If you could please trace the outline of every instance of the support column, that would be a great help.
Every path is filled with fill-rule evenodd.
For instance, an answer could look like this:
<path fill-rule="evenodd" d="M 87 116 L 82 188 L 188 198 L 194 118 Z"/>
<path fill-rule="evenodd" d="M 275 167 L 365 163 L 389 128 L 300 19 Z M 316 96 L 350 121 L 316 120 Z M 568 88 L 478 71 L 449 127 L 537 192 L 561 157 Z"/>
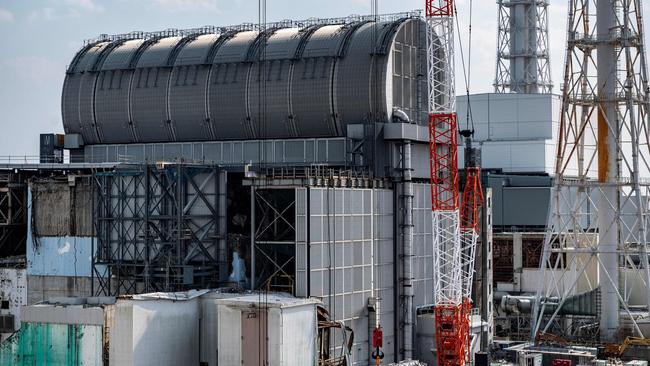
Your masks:
<path fill-rule="evenodd" d="M 404 305 L 404 322 L 403 331 L 404 359 L 411 359 L 413 356 L 413 336 L 414 312 L 413 300 L 414 294 L 413 287 L 413 271 L 412 267 L 413 249 L 413 195 L 411 141 L 404 141 L 402 145 L 402 187 L 403 221 L 402 223 L 403 247 L 402 265 L 403 271 L 402 289 Z"/>
<path fill-rule="evenodd" d="M 599 200 L 598 207 L 599 254 L 601 265 L 600 270 L 609 274 L 610 281 L 605 273 L 600 273 L 599 280 L 601 291 L 600 337 L 602 342 L 614 342 L 619 328 L 619 307 L 618 290 L 619 268 L 618 258 L 619 228 L 619 221 L 616 215 L 619 198 L 619 192 L 616 184 L 619 179 L 617 134 L 618 128 L 618 114 L 616 102 L 617 70 L 617 55 L 612 39 L 616 24 L 613 4 L 612 0 L 597 0 L 597 19 L 596 23 L 598 40 L 597 55 L 598 68 L 597 72 L 598 92 L 599 99 L 597 132 L 598 136 L 598 179 L 602 186 L 603 197 Z M 610 186 L 606 183 L 615 183 Z"/>
<path fill-rule="evenodd" d="M 255 290 L 256 286 L 256 282 L 255 263 L 256 265 L 255 256 L 256 228 L 256 212 L 255 195 L 256 193 L 254 185 L 251 185 L 250 190 L 250 209 L 251 213 L 250 224 L 250 271 L 251 275 L 250 284 L 250 289 Z"/>

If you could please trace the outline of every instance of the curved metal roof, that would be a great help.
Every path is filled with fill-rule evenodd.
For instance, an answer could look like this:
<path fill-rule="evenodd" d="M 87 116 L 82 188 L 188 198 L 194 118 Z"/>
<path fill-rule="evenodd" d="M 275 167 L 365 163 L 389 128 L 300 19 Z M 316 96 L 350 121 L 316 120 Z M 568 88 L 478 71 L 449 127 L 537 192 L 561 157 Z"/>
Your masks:
<path fill-rule="evenodd" d="M 93 66 L 102 52 L 106 47 L 110 45 L 110 42 L 100 42 L 83 49 L 78 53 L 73 61 L 70 66 L 69 72 L 80 72 L 89 71 Z"/>
<path fill-rule="evenodd" d="M 263 58 L 266 60 L 276 60 L 289 59 L 293 58 L 305 33 L 298 28 L 286 28 L 284 29 L 280 29 L 276 31 L 269 37 L 266 48 L 265 47 Z"/>
<path fill-rule="evenodd" d="M 176 45 L 181 41 L 182 37 L 169 37 L 160 39 L 154 44 L 148 47 L 140 57 L 136 67 L 139 68 L 154 67 L 165 66 L 171 53 Z"/>
<path fill-rule="evenodd" d="M 219 37 L 219 35 L 210 34 L 212 35 L 202 35 L 188 42 L 182 49 L 178 55 L 174 64 L 176 66 L 200 64 L 204 63 L 207 55 L 210 50 L 211 45 L 217 41 Z"/>
<path fill-rule="evenodd" d="M 238 33 L 231 38 L 225 41 L 218 50 L 212 63 L 229 63 L 242 62 L 246 61 L 246 57 L 251 46 L 260 33 L 256 31 L 249 31 Z"/>
<path fill-rule="evenodd" d="M 132 58 L 138 50 L 141 45 L 146 41 L 139 39 L 137 40 L 133 40 L 127 41 L 118 46 L 110 52 L 107 56 L 102 65 L 100 71 L 109 70 L 124 69 L 129 68 L 129 65 Z"/>
<path fill-rule="evenodd" d="M 420 101 L 426 100 L 426 89 L 412 87 L 424 79 L 426 64 L 416 56 L 425 50 L 424 37 L 413 35 L 424 30 L 421 18 L 403 17 L 375 23 L 366 18 L 334 24 L 319 22 L 298 25 L 290 23 L 269 27 L 263 32 L 243 26 L 212 33 L 167 32 L 142 39 L 120 39 L 91 43 L 76 55 L 68 70 L 62 98 L 63 120 L 66 132 L 83 133 L 87 143 L 161 142 L 230 139 L 343 136 L 346 124 L 389 121 L 393 108 L 403 109 L 415 120 Z"/>

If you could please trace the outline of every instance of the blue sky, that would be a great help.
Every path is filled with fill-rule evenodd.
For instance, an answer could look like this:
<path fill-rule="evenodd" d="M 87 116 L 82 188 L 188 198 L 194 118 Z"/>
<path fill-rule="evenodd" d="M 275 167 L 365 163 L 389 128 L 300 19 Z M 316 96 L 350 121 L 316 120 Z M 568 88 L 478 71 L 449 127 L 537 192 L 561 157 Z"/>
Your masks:
<path fill-rule="evenodd" d="M 151 31 L 173 28 L 192 28 L 205 25 L 230 25 L 246 22 L 257 22 L 257 1 L 252 0 L 0 0 L 0 140 L 0 155 L 36 155 L 38 151 L 38 134 L 42 132 L 62 132 L 60 108 L 60 96 L 66 66 L 85 40 L 103 33 L 123 33 L 136 30 Z M 486 92 L 492 89 L 496 49 L 496 20 L 497 8 L 494 0 L 474 0 L 474 24 L 472 92 Z M 334 0 L 324 1 L 302 0 L 267 0 L 267 20 L 302 19 L 313 17 L 332 17 L 370 13 L 371 0 Z M 550 14 L 553 66 L 553 79 L 556 85 L 560 85 L 563 59 L 564 33 L 567 12 L 565 0 L 552 0 Z M 381 13 L 392 13 L 422 8 L 425 0 L 379 0 Z M 457 0 L 463 45 L 467 47 L 467 22 L 470 0 Z M 464 90 L 459 56 L 457 62 L 459 92 Z"/>

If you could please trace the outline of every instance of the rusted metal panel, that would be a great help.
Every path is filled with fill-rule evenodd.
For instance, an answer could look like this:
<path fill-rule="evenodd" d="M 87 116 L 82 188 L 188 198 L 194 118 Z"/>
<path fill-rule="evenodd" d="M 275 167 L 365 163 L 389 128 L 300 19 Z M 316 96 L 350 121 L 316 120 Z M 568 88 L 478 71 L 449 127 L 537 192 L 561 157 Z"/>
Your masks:
<path fill-rule="evenodd" d="M 57 365 L 68 366 L 102 366 L 101 350 L 102 342 L 102 327 L 97 325 L 64 324 L 23 323 L 21 329 L 5 342 L 0 345 L 0 366 Z"/>

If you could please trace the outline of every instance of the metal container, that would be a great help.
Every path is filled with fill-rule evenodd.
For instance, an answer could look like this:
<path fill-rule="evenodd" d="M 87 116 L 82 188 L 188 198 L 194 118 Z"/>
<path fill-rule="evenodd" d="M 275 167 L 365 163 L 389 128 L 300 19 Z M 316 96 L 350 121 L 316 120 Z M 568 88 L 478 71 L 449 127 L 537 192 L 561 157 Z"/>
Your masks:
<path fill-rule="evenodd" d="M 300 299 L 280 294 L 253 294 L 231 297 L 226 294 L 208 294 L 202 298 L 201 341 L 201 363 L 208 366 L 229 365 L 255 366 L 259 365 L 278 366 L 302 366 L 315 364 L 317 356 L 316 344 L 317 324 L 316 306 L 319 302 L 313 299 Z"/>

